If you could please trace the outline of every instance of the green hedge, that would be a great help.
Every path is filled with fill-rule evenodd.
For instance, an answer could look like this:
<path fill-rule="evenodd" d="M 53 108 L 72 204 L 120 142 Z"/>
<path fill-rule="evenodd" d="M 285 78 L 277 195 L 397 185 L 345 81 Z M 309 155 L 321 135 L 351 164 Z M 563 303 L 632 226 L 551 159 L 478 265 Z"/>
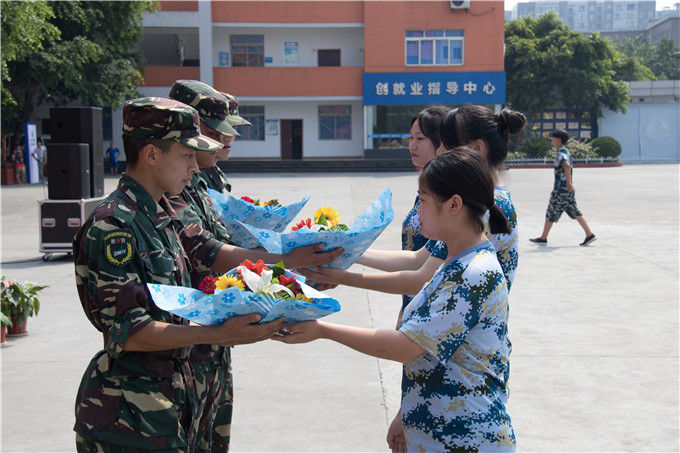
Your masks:
<path fill-rule="evenodd" d="M 621 144 L 617 140 L 612 137 L 606 136 L 602 136 L 594 139 L 589 143 L 590 145 L 599 156 L 604 157 L 608 157 L 613 158 L 617 157 L 621 154 L 622 150 Z"/>

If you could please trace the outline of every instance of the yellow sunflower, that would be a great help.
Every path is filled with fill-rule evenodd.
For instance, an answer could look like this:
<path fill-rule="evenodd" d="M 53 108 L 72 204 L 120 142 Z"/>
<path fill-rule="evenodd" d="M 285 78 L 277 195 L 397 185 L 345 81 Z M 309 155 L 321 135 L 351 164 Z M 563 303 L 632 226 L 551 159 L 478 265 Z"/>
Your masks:
<path fill-rule="evenodd" d="M 309 303 L 314 303 L 312 300 L 307 297 L 301 292 L 296 295 L 296 299 Z"/>
<path fill-rule="evenodd" d="M 241 290 L 245 290 L 245 286 L 243 282 L 236 277 L 227 275 L 221 275 L 215 283 L 215 289 L 226 289 L 230 287 L 235 287 Z"/>
<path fill-rule="evenodd" d="M 322 213 L 330 225 L 330 226 L 334 226 L 340 223 L 339 215 L 337 211 L 331 207 L 327 206 L 319 208 L 314 212 L 314 216 L 315 220 L 318 220 Z"/>

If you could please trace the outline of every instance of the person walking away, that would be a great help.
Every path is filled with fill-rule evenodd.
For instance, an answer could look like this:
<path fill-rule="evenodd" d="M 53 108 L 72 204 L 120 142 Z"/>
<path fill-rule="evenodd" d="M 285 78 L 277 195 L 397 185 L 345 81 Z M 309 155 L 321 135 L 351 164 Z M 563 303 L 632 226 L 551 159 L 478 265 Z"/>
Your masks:
<path fill-rule="evenodd" d="M 596 240 L 596 236 L 591 231 L 584 217 L 578 208 L 575 197 L 575 192 L 573 184 L 573 165 L 571 156 L 565 145 L 569 139 L 568 133 L 563 130 L 555 130 L 551 137 L 553 146 L 556 151 L 554 163 L 554 185 L 551 193 L 546 215 L 543 231 L 540 237 L 530 239 L 531 242 L 541 245 L 546 245 L 549 233 L 554 223 L 558 222 L 564 211 L 570 218 L 575 219 L 584 230 L 586 237 L 579 245 L 586 246 Z"/>

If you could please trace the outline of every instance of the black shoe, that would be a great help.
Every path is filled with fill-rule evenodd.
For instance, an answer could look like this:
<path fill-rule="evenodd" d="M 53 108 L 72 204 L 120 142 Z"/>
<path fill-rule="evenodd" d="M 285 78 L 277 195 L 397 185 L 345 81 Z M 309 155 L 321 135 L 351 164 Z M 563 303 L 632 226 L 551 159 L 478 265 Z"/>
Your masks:
<path fill-rule="evenodd" d="M 539 237 L 540 238 L 535 238 L 529 239 L 531 242 L 536 243 L 540 245 L 546 245 L 547 243 L 547 239 L 543 239 Z"/>
<path fill-rule="evenodd" d="M 595 241 L 596 240 L 596 236 L 593 234 L 591 234 L 591 235 L 585 238 L 585 239 L 581 244 L 580 242 L 580 246 L 586 246 Z"/>

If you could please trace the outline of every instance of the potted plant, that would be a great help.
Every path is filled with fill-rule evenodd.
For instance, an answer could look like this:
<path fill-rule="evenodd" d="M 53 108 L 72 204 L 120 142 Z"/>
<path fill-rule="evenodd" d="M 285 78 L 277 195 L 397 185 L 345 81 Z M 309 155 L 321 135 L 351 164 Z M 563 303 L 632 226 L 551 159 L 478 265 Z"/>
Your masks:
<path fill-rule="evenodd" d="M 6 335 L 7 327 L 12 325 L 12 323 L 10 317 L 3 312 L 0 312 L 0 345 L 4 345 L 6 342 Z"/>
<path fill-rule="evenodd" d="M 5 281 L 4 275 L 1 280 L 1 292 L 0 303 L 3 314 L 10 318 L 11 323 L 7 325 L 7 335 L 25 335 L 27 332 L 26 326 L 28 318 L 38 314 L 40 306 L 38 295 L 39 292 L 47 287 L 28 281 L 21 283 L 14 281 Z"/>

